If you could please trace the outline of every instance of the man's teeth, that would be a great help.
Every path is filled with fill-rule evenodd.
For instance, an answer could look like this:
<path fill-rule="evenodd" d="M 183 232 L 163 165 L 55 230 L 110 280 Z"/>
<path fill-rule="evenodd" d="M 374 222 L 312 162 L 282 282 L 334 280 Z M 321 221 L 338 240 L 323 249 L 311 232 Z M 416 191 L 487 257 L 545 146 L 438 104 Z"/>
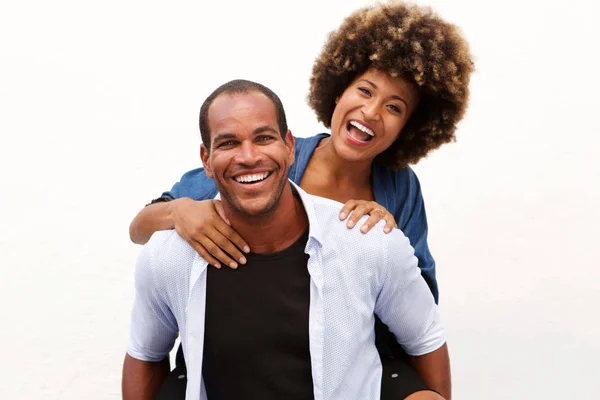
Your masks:
<path fill-rule="evenodd" d="M 374 137 L 374 132 L 370 129 L 359 123 L 355 121 L 350 121 L 350 125 L 354 126 L 355 127 L 365 133 L 373 137 Z"/>
<path fill-rule="evenodd" d="M 242 183 L 249 183 L 259 181 L 266 179 L 269 175 L 270 174 L 269 172 L 265 172 L 265 173 L 256 174 L 239 176 L 235 178 L 236 181 Z"/>

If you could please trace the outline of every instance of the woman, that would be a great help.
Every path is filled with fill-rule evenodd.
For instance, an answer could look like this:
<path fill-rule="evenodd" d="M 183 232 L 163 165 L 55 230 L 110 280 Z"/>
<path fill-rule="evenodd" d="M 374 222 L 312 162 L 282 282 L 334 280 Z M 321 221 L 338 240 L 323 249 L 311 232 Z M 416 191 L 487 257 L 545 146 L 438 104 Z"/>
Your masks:
<path fill-rule="evenodd" d="M 386 219 L 386 231 L 397 225 L 409 239 L 419 260 L 419 266 L 437 302 L 438 294 L 434 262 L 427 245 L 427 223 L 418 179 L 407 164 L 415 163 L 434 149 L 453 140 L 457 123 L 462 119 L 467 105 L 469 80 L 473 67 L 467 44 L 456 27 L 443 20 L 428 9 L 402 3 L 388 3 L 354 11 L 330 36 L 314 66 L 310 82 L 309 103 L 322 123 L 331 129 L 331 133 L 296 139 L 296 160 L 289 172 L 289 177 L 309 193 L 346 203 L 340 212 L 340 219 L 348 219 L 348 226 L 352 228 L 363 214 L 371 214 L 361 229 L 365 233 L 380 219 Z M 172 189 L 140 212 L 130 226 L 131 239 L 137 243 L 145 243 L 155 230 L 174 229 L 208 261 L 218 267 L 223 263 L 234 268 L 245 262 L 243 253 L 250 251 L 243 239 L 233 231 L 221 217 L 219 203 L 212 200 L 217 192 L 214 182 L 207 178 L 202 168 L 186 173 Z M 386 356 L 399 353 L 397 342 L 387 330 L 377 325 L 377 339 L 385 371 L 392 367 Z M 384 377 L 382 399 L 389 392 L 397 398 L 427 398 L 422 384 L 396 388 L 393 383 L 386 384 Z"/>

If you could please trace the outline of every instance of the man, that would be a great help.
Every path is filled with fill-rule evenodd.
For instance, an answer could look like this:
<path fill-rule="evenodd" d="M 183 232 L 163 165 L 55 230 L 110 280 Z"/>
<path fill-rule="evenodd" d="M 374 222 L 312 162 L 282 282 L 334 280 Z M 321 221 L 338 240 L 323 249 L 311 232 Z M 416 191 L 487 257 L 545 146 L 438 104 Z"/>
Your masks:
<path fill-rule="evenodd" d="M 125 399 L 150 399 L 155 396 L 168 370 L 167 356 L 180 332 L 187 366 L 186 399 L 378 399 L 381 391 L 382 367 L 374 342 L 375 312 L 388 326 L 412 358 L 412 364 L 431 388 L 450 398 L 450 377 L 448 356 L 443 331 L 432 295 L 421 275 L 410 244 L 399 230 L 386 236 L 379 228 L 366 235 L 350 229 L 338 218 L 340 203 L 309 195 L 288 181 L 288 167 L 294 162 L 294 140 L 287 128 L 280 100 L 273 92 L 261 85 L 246 81 L 232 81 L 215 90 L 202 105 L 209 134 L 200 151 L 206 174 L 217 182 L 225 215 L 232 227 L 245 238 L 252 250 L 244 267 L 236 270 L 207 268 L 207 263 L 174 231 L 157 232 L 141 252 L 136 269 L 136 298 L 132 314 L 131 338 L 123 369 L 123 394 Z M 441 398 L 432 392 L 428 398 Z"/>

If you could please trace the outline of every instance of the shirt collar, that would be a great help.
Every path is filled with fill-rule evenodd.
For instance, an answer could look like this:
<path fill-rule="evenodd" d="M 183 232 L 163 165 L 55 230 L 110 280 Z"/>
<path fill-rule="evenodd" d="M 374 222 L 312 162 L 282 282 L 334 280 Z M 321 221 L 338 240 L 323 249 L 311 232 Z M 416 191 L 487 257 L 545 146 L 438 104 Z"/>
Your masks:
<path fill-rule="evenodd" d="M 309 194 L 302 189 L 295 183 L 290 179 L 288 179 L 289 183 L 295 188 L 302 202 L 308 217 L 309 225 L 309 241 L 312 237 L 321 247 L 322 245 L 322 231 L 315 214 L 313 196 Z M 221 200 L 220 192 L 219 194 L 218 192 L 214 199 L 217 200 Z"/>
<path fill-rule="evenodd" d="M 302 189 L 292 181 L 289 180 L 290 184 L 295 188 L 303 204 L 306 213 L 308 218 L 309 226 L 309 241 L 312 237 L 321 247 L 322 245 L 322 231 L 315 214 L 314 203 L 313 196 L 309 194 Z"/>

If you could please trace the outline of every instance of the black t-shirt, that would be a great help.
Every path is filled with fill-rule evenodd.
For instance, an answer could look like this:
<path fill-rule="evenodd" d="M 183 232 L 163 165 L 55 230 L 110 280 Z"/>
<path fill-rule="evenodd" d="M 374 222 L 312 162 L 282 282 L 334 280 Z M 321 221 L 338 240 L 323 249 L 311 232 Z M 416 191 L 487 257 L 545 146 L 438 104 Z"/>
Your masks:
<path fill-rule="evenodd" d="M 241 265 L 237 270 L 208 268 L 207 285 L 204 355 L 203 360 L 203 377 L 209 399 L 224 400 L 254 399 L 267 400 L 272 399 L 301 400 L 314 399 L 309 346 L 308 322 L 310 297 L 310 279 L 307 268 L 308 255 L 303 252 L 309 236 L 307 232 L 290 247 L 280 252 L 271 254 L 247 254 L 247 265 Z"/>

